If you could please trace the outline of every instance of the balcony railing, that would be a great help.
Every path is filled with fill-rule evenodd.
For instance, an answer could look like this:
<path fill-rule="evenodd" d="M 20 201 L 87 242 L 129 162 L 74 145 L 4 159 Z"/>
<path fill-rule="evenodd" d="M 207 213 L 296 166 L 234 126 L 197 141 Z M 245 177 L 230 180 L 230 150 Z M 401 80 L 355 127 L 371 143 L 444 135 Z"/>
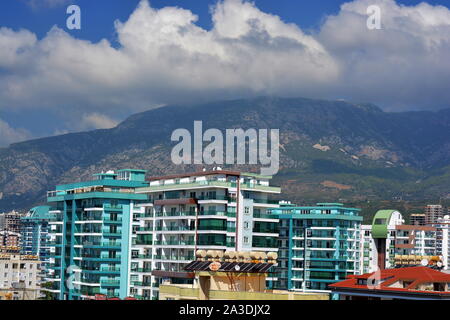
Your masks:
<path fill-rule="evenodd" d="M 195 241 L 155 241 L 155 243 L 153 244 L 158 245 L 168 246 L 175 245 L 195 245 Z"/>

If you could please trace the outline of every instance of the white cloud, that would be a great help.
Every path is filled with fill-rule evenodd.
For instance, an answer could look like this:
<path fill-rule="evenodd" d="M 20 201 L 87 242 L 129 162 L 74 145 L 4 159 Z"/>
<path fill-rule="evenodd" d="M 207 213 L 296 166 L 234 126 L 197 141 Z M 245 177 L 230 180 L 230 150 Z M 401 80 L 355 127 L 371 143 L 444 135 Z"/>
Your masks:
<path fill-rule="evenodd" d="M 12 128 L 9 124 L 1 119 L 0 120 L 0 147 L 9 145 L 11 143 L 22 141 L 29 139 L 31 135 L 27 130 L 19 128 L 19 129 Z"/>
<path fill-rule="evenodd" d="M 343 5 L 338 15 L 327 18 L 317 38 L 338 61 L 342 68 L 341 85 L 335 85 L 333 91 L 337 94 L 342 91 L 350 98 L 381 103 L 393 110 L 419 108 L 435 108 L 450 107 L 450 93 L 446 88 L 450 82 L 450 11 L 447 7 L 440 6 L 432 6 L 426 3 L 422 3 L 416 6 L 405 6 L 396 4 L 394 0 L 357 0 Z M 366 11 L 368 6 L 375 3 L 381 7 L 382 30 L 369 30 L 365 28 L 367 19 Z"/>
<path fill-rule="evenodd" d="M 330 98 L 342 98 L 374 102 L 399 110 L 403 108 L 434 108 L 450 105 L 450 92 L 446 87 L 450 81 L 450 10 L 441 6 L 433 6 L 423 3 L 416 6 L 401 6 L 390 0 L 358 0 L 344 4 L 337 15 L 326 18 L 322 27 L 314 34 L 305 34 L 297 25 L 285 23 L 277 16 L 260 11 L 254 4 L 240 0 L 224 0 L 212 8 L 213 27 L 209 31 L 196 26 L 197 16 L 191 12 L 180 8 L 168 7 L 158 10 L 150 7 L 147 1 L 142 1 L 125 23 L 116 22 L 118 49 L 105 40 L 95 43 L 77 39 L 55 27 L 41 40 L 27 30 L 15 31 L 5 28 L 0 28 L 0 83 L 0 109 L 12 106 L 19 109 L 38 108 L 59 113 L 64 120 L 74 119 L 63 131 L 113 126 L 116 119 L 128 113 L 147 109 L 156 105 L 271 94 L 285 96 L 300 96 Z M 366 8 L 376 3 L 382 7 L 382 30 L 368 30 Z"/>
<path fill-rule="evenodd" d="M 108 116 L 97 113 L 90 113 L 92 114 L 87 114 L 83 115 L 80 125 L 80 129 L 84 130 L 97 129 L 107 129 L 115 127 L 118 123 L 118 122 L 108 117 Z"/>

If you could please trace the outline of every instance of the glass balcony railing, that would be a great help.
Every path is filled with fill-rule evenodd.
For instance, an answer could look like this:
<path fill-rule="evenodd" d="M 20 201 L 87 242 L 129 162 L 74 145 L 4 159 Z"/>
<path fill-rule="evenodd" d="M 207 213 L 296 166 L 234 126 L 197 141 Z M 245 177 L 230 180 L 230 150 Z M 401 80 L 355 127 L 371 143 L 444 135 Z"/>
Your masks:
<path fill-rule="evenodd" d="M 155 255 L 154 258 L 156 260 L 166 260 L 185 261 L 190 261 L 194 260 L 194 256 L 192 255 L 180 255 L 182 256 L 176 255 Z"/>
<path fill-rule="evenodd" d="M 104 287 L 116 287 L 120 286 L 120 280 L 101 280 L 100 283 L 101 286 Z"/>
<path fill-rule="evenodd" d="M 194 231 L 195 229 L 194 227 L 186 226 L 169 226 L 165 227 L 156 227 L 155 230 L 158 231 Z"/>
<path fill-rule="evenodd" d="M 147 254 L 145 255 L 132 255 L 132 257 L 130 258 L 135 259 L 151 259 L 152 257 L 152 255 L 151 254 Z"/>
<path fill-rule="evenodd" d="M 134 268 L 130 270 L 133 272 L 144 273 L 148 273 L 152 271 L 152 268 L 151 267 L 147 267 L 145 268 Z"/>
<path fill-rule="evenodd" d="M 140 227 L 135 229 L 137 230 L 135 231 L 140 232 L 152 232 L 153 230 L 153 228 L 151 227 Z"/>
<path fill-rule="evenodd" d="M 177 212 L 156 212 L 155 216 L 158 217 L 167 217 L 184 216 L 196 216 L 196 212 L 189 211 L 185 212 L 179 211 L 175 211 Z"/>
<path fill-rule="evenodd" d="M 134 286 L 147 287 L 151 287 L 152 285 L 153 284 L 149 281 L 134 281 L 130 283 Z"/>
<path fill-rule="evenodd" d="M 155 243 L 153 244 L 158 245 L 168 246 L 175 245 L 195 245 L 195 241 L 155 241 Z"/>

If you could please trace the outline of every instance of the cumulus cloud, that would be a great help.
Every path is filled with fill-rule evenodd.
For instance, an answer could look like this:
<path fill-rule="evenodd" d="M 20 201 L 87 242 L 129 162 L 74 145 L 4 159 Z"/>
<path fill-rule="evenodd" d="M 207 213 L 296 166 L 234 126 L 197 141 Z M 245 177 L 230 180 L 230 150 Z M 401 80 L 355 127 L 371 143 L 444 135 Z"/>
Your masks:
<path fill-rule="evenodd" d="M 86 130 L 95 129 L 107 129 L 115 127 L 118 123 L 118 122 L 108 117 L 108 116 L 97 113 L 90 113 L 92 114 L 87 114 L 83 115 L 82 120 L 80 124 L 81 125 L 80 129 Z"/>
<path fill-rule="evenodd" d="M 328 17 L 323 25 L 317 38 L 338 61 L 342 71 L 340 76 L 342 80 L 334 85 L 333 92 L 337 94 L 342 91 L 349 98 L 381 103 L 390 110 L 427 109 L 450 107 L 450 93 L 446 88 L 450 82 L 450 14 L 450 10 L 443 6 L 434 6 L 424 3 L 413 6 L 398 5 L 392 0 L 359 0 L 344 4 L 337 16 Z M 367 8 L 375 3 L 381 8 L 382 29 L 369 31 L 366 27 Z"/>
<path fill-rule="evenodd" d="M 142 0 L 127 21 L 115 23 L 119 46 L 113 46 L 106 39 L 96 43 L 75 38 L 55 26 L 41 41 L 30 31 L 0 28 L 0 80 L 4 85 L 0 87 L 0 109 L 12 106 L 19 109 L 40 108 L 49 112 L 54 111 L 76 120 L 60 130 L 77 130 L 83 128 L 98 128 L 114 126 L 121 115 L 165 104 L 262 95 L 298 96 L 334 98 L 374 102 L 392 110 L 441 108 L 450 105 L 450 92 L 446 87 L 450 81 L 450 10 L 441 6 L 434 6 L 424 3 L 414 6 L 399 5 L 393 0 L 357 0 L 344 4 L 337 15 L 327 17 L 320 29 L 313 33 L 306 34 L 297 25 L 284 22 L 280 17 L 260 11 L 254 4 L 243 0 L 226 0 L 218 2 L 211 10 L 213 26 L 209 31 L 196 25 L 197 16 L 190 11 L 174 7 L 153 9 L 146 0 Z M 366 26 L 368 5 L 380 5 L 382 16 L 382 30 L 369 30 Z"/>
<path fill-rule="evenodd" d="M 21 128 L 17 129 L 13 128 L 6 122 L 1 119 L 0 120 L 0 147 L 9 145 L 11 143 L 22 141 L 29 139 L 32 135 L 26 130 Z"/>

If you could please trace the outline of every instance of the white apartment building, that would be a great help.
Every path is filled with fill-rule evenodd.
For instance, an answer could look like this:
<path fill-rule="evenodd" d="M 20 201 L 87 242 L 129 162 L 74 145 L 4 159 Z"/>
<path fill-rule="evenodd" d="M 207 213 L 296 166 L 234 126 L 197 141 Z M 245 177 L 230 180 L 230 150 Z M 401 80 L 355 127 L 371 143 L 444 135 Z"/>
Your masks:
<path fill-rule="evenodd" d="M 133 224 L 130 285 L 130 294 L 141 299 L 157 298 L 159 283 L 167 279 L 174 283 L 189 283 L 193 279 L 186 278 L 187 274 L 183 269 L 190 261 L 195 260 L 194 252 L 199 249 L 209 250 L 264 251 L 278 251 L 278 238 L 277 225 L 279 221 L 276 216 L 269 214 L 268 210 L 279 207 L 278 202 L 269 198 L 280 193 L 280 188 L 268 185 L 271 177 L 254 174 L 222 170 L 218 167 L 217 170 L 150 178 L 150 186 L 136 189 L 136 193 L 147 194 L 149 201 L 135 209 Z"/>
<path fill-rule="evenodd" d="M 449 270 L 450 262 L 450 252 L 449 254 L 450 246 L 450 239 L 449 235 L 450 229 L 450 217 L 448 214 L 443 217 L 438 219 L 433 225 L 436 229 L 436 254 L 440 256 L 444 266 L 444 270 Z"/>
<path fill-rule="evenodd" d="M 20 288 L 36 292 L 32 295 L 36 300 L 40 295 L 40 285 L 41 263 L 36 256 L 26 256 L 17 254 L 0 254 L 0 291 L 16 291 L 17 288 Z"/>
<path fill-rule="evenodd" d="M 373 272 L 379 268 L 386 269 L 395 267 L 395 263 L 394 259 L 396 255 L 411 255 L 432 256 L 436 254 L 436 229 L 430 226 L 410 225 L 405 225 L 403 217 L 399 211 L 393 210 L 381 210 L 376 213 L 372 225 L 361 225 L 361 251 L 360 258 L 361 274 Z"/>

